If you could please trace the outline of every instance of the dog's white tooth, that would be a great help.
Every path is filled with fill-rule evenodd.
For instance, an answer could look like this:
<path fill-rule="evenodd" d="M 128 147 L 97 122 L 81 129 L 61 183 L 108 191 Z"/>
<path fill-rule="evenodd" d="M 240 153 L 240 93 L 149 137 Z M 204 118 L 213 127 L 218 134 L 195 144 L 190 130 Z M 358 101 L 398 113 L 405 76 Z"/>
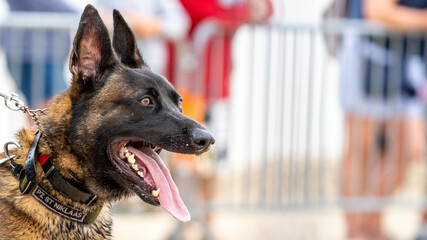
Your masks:
<path fill-rule="evenodd" d="M 132 164 L 132 168 L 136 171 L 140 170 L 139 169 L 137 165 L 136 164 Z"/>
<path fill-rule="evenodd" d="M 160 147 L 157 147 L 154 151 L 158 154 L 160 154 L 162 150 Z"/>
<path fill-rule="evenodd" d="M 127 157 L 128 157 L 132 154 L 130 152 L 126 152 L 125 155 Z"/>
<path fill-rule="evenodd" d="M 144 173 L 140 171 L 137 171 L 137 173 L 141 178 L 145 178 Z"/>
<path fill-rule="evenodd" d="M 132 164 L 136 163 L 135 162 L 134 154 L 131 154 L 127 156 L 128 162 Z"/>
<path fill-rule="evenodd" d="M 152 190 L 152 195 L 157 198 L 158 197 L 160 192 L 160 188 L 156 189 L 158 190 Z"/>
<path fill-rule="evenodd" d="M 122 146 L 120 149 L 119 153 L 119 157 L 122 159 L 123 159 L 128 156 L 125 154 L 129 152 L 130 151 L 126 148 L 128 147 Z"/>

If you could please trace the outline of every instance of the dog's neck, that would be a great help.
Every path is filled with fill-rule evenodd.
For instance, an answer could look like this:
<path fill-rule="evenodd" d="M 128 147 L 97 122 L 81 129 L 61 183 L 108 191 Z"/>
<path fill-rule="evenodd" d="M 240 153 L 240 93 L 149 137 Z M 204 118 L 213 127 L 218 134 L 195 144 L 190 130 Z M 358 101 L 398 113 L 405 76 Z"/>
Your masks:
<path fill-rule="evenodd" d="M 56 169 L 65 177 L 79 181 L 84 178 L 84 172 L 81 165 L 78 160 L 78 157 L 73 154 L 68 134 L 69 129 L 68 128 L 71 117 L 72 106 L 72 102 L 68 91 L 64 91 L 52 100 L 48 107 L 47 114 L 41 118 L 40 130 L 42 131 L 42 136 L 40 142 L 39 152 L 50 156 Z M 49 108 L 58 109 L 54 112 L 50 112 Z M 61 161 L 62 158 L 67 158 L 67 161 Z"/>
<path fill-rule="evenodd" d="M 52 101 L 51 105 L 59 104 L 61 106 L 51 106 L 56 109 L 60 109 L 60 111 L 50 112 L 42 118 L 40 128 L 42 135 L 37 147 L 37 155 L 41 154 L 49 156 L 49 160 L 53 165 L 59 176 L 64 179 L 70 179 L 83 184 L 84 175 L 84 171 L 76 156 L 72 153 L 67 136 L 67 128 L 69 119 L 65 116 L 70 116 L 71 107 L 71 103 L 68 93 L 64 92 L 57 97 Z M 51 183 L 45 179 L 43 171 L 39 163 L 37 163 L 37 182 L 42 184 L 57 198 L 69 203 L 69 199 L 63 198 L 64 197 L 55 190 L 61 191 L 61 189 L 54 189 Z M 22 130 L 19 134 L 20 141 L 26 152 L 34 138 L 36 130 L 34 127 L 30 129 Z M 26 156 L 27 152 L 20 155 L 22 156 Z M 48 124 L 49 128 L 45 128 Z M 62 160 L 66 158 L 66 162 Z M 39 162 L 36 158 L 35 162 Z"/>
<path fill-rule="evenodd" d="M 60 94 L 50 101 L 46 115 L 40 117 L 42 136 L 40 141 L 39 152 L 48 155 L 52 157 L 53 164 L 58 171 L 66 178 L 73 179 L 83 184 L 85 188 L 98 196 L 98 201 L 108 203 L 122 199 L 122 198 L 133 194 L 119 186 L 113 185 L 109 185 L 107 189 L 99 178 L 93 176 L 94 168 L 88 164 L 94 159 L 88 159 L 89 154 L 80 153 L 75 145 L 73 150 L 73 144 L 76 145 L 70 138 L 71 125 L 73 108 L 75 108 L 77 103 L 73 102 L 71 95 L 71 91 L 68 90 Z M 48 110 L 50 109 L 56 109 L 55 113 Z M 30 133 L 34 135 L 35 129 Z"/>
<path fill-rule="evenodd" d="M 51 179 L 47 178 L 46 173 L 47 173 L 46 168 L 43 169 L 38 156 L 49 156 L 48 160 L 43 162 L 45 168 L 48 163 L 54 166 L 54 171 L 56 171 L 56 179 L 62 178 L 63 181 L 73 180 L 79 182 L 79 180 L 74 175 L 71 168 L 61 165 L 61 156 L 66 157 L 68 162 L 73 159 L 72 155 L 64 153 L 63 151 L 55 152 L 46 137 L 42 135 L 42 137 L 37 147 L 37 153 L 34 159 L 37 173 L 35 185 L 40 185 L 53 197 L 59 200 L 59 202 L 75 206 L 89 210 L 96 208 L 103 205 L 103 203 L 95 204 L 89 207 L 90 204 L 86 204 L 83 202 L 72 201 L 74 200 L 65 196 L 59 191 L 66 192 L 64 189 L 56 188 L 52 185 Z M 17 159 L 17 163 L 23 165 L 25 161 L 25 156 L 27 156 L 30 145 L 33 141 L 36 130 L 35 128 L 30 128 L 32 129 L 21 130 L 18 135 L 22 148 L 19 154 L 21 157 Z M 79 191 L 85 191 L 77 188 L 76 194 Z M 49 157 L 54 156 L 56 157 Z"/>

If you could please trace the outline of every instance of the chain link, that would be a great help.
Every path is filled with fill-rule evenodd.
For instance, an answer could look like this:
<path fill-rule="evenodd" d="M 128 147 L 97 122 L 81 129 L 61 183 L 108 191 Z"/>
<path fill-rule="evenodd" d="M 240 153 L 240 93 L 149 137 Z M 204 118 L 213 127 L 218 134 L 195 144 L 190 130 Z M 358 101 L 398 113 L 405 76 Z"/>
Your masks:
<path fill-rule="evenodd" d="M 42 109 L 38 109 L 30 110 L 23 102 L 19 97 L 19 95 L 15 93 L 13 93 L 9 96 L 0 92 L 0 97 L 4 97 L 4 103 L 6 107 L 13 111 L 22 111 L 23 113 L 27 113 L 32 119 L 35 123 L 38 128 L 40 128 L 39 123 L 40 125 L 40 122 L 39 117 L 46 114 L 47 109 L 46 108 Z"/>

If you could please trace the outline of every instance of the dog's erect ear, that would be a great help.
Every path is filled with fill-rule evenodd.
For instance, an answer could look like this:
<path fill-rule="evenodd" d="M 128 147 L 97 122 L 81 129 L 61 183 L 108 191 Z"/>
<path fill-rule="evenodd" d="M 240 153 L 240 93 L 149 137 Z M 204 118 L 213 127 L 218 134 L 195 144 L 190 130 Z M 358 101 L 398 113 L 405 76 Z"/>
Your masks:
<path fill-rule="evenodd" d="M 139 52 L 134 35 L 130 28 L 118 10 L 114 10 L 113 13 L 114 24 L 113 43 L 113 47 L 119 58 L 122 63 L 127 66 L 131 68 L 138 68 L 147 67 L 147 65 L 144 61 Z"/>
<path fill-rule="evenodd" d="M 74 39 L 72 52 L 70 58 L 70 70 L 73 74 L 72 90 L 78 92 L 94 90 L 95 89 L 102 84 L 101 77 L 106 70 L 113 67 L 118 61 L 116 56 L 112 48 L 108 31 L 100 17 L 97 10 L 91 5 L 87 5 L 81 17 L 78 30 Z"/>

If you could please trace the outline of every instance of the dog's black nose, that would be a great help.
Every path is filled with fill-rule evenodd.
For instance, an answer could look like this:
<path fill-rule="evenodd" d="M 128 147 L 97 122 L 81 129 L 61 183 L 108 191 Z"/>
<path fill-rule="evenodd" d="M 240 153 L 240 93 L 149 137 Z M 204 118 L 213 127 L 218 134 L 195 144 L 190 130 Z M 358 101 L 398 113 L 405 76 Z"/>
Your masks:
<path fill-rule="evenodd" d="M 204 152 L 208 150 L 211 145 L 215 143 L 215 139 L 209 132 L 205 130 L 200 128 L 195 128 L 197 129 L 193 130 L 192 135 L 194 143 L 194 148 L 195 146 L 196 150 L 200 152 Z"/>

